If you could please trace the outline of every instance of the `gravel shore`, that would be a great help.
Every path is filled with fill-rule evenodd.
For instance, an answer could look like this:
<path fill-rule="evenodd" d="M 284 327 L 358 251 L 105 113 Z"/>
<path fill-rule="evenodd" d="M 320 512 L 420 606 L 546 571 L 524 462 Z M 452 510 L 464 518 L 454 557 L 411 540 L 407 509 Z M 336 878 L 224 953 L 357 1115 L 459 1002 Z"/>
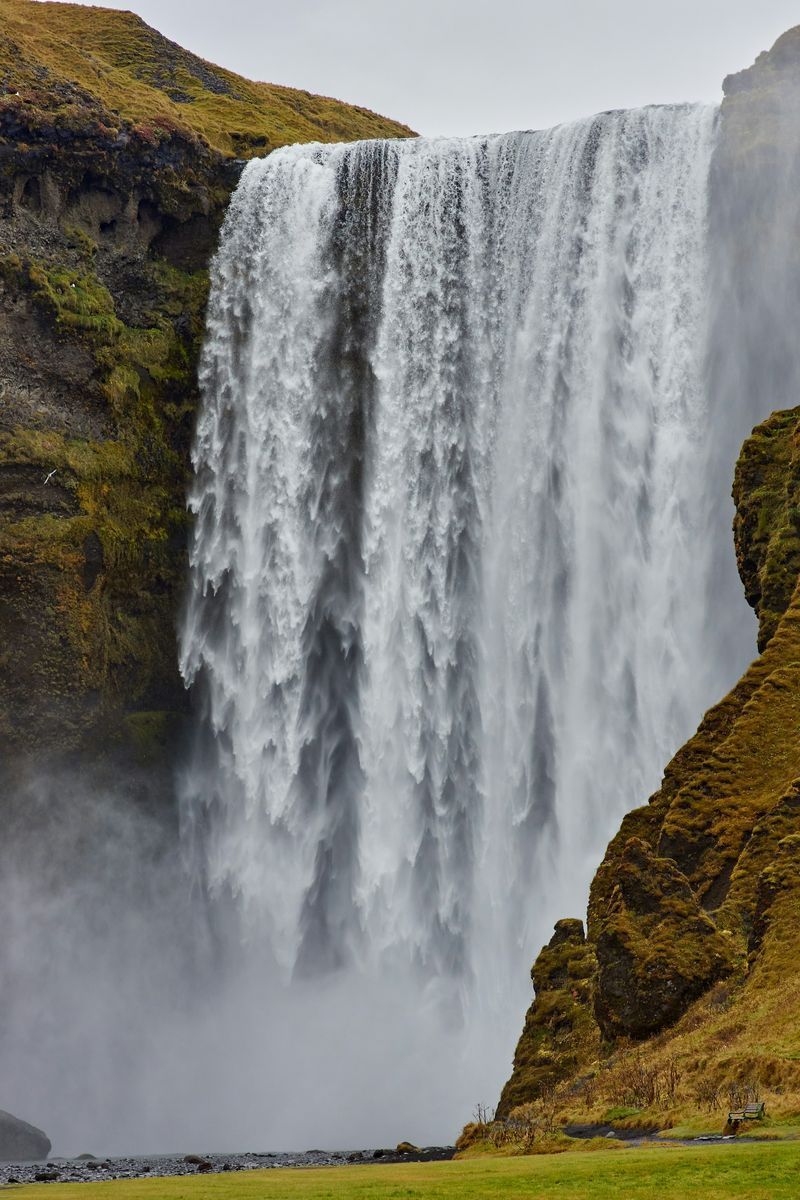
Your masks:
<path fill-rule="evenodd" d="M 0 1161 L 0 1184 L 40 1182 L 87 1182 L 121 1178 L 158 1177 L 216 1172 L 345 1165 L 354 1163 L 369 1164 L 447 1160 L 454 1155 L 454 1147 L 426 1147 L 418 1151 L 400 1154 L 394 1149 L 370 1149 L 359 1151 L 329 1151 L 314 1150 L 292 1153 L 267 1153 L 187 1154 L 99 1158 L 49 1159 L 45 1162 L 8 1163 Z"/>

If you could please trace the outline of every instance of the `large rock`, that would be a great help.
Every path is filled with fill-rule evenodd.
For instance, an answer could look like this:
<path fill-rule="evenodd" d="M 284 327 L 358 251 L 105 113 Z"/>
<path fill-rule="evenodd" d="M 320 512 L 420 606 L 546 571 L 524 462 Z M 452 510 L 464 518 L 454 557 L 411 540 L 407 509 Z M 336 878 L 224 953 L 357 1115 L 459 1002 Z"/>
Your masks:
<path fill-rule="evenodd" d="M 596 962 L 593 947 L 586 941 L 583 923 L 576 919 L 563 919 L 556 923 L 553 936 L 537 957 L 531 972 L 535 996 L 527 1014 L 524 1028 L 516 1049 L 512 1076 L 505 1085 L 496 1112 L 498 1119 L 507 1118 L 515 1107 L 539 1097 L 572 1072 L 582 1055 L 596 1053 L 598 1038 L 592 1015 L 592 1003 Z"/>
<path fill-rule="evenodd" d="M 606 1038 L 625 1037 L 642 1038 L 659 1031 L 676 1020 L 711 984 L 734 969 L 734 958 L 729 939 L 719 932 L 713 920 L 702 910 L 686 876 L 668 859 L 657 857 L 642 839 L 630 838 L 616 864 L 616 881 L 595 947 L 599 967 L 595 995 L 595 1016 Z"/>
<path fill-rule="evenodd" d="M 46 1159 L 51 1149 L 51 1141 L 43 1131 L 5 1111 L 0 1110 L 0 1161 L 33 1161 Z"/>

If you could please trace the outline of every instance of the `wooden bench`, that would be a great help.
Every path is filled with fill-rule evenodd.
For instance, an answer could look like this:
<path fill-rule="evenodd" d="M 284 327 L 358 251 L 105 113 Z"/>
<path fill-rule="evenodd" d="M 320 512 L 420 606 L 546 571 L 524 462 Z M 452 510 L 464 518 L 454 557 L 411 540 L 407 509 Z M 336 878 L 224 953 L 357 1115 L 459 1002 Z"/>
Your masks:
<path fill-rule="evenodd" d="M 730 1111 L 728 1115 L 728 1123 L 732 1125 L 740 1123 L 746 1120 L 762 1120 L 765 1115 L 765 1101 L 751 1103 L 739 1110 Z"/>

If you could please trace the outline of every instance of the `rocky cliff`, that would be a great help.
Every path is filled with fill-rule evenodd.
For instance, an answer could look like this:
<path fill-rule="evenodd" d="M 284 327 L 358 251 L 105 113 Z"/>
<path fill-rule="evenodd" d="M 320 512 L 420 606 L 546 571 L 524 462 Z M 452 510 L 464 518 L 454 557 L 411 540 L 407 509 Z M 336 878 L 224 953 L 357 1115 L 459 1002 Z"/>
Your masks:
<path fill-rule="evenodd" d="M 586 922 L 562 920 L 532 969 L 535 994 L 497 1112 L 500 1120 L 523 1115 L 548 1095 L 563 1120 L 636 1122 L 659 1127 L 723 1125 L 728 1108 L 760 1095 L 772 1113 L 790 1119 L 800 1115 L 800 738 L 800 408 L 777 411 L 753 431 L 740 453 L 734 482 L 736 559 L 747 597 L 759 617 L 759 657 L 727 697 L 706 714 L 697 732 L 667 766 L 661 788 L 645 806 L 627 815 L 595 875 Z M 749 70 L 726 79 L 718 144 L 712 169 L 712 223 L 722 246 L 716 277 L 723 298 L 717 318 L 726 336 L 715 338 L 711 377 L 722 410 L 738 388 L 753 388 L 776 408 L 799 396 L 793 314 L 800 303 L 800 255 L 797 249 L 796 189 L 800 178 L 800 29 L 794 29 Z M 470 1128 L 468 1143 L 486 1132 Z"/>
<path fill-rule="evenodd" d="M 333 141 L 375 136 L 408 136 L 412 131 L 367 111 L 292 89 L 252 83 L 181 50 L 131 13 L 29 0 L 0 0 L 0 759 L 6 768 L 34 757 L 121 754 L 140 761 L 162 757 L 186 703 L 176 666 L 175 625 L 185 567 L 185 487 L 195 404 L 195 368 L 202 334 L 208 264 L 227 201 L 244 159 L 295 140 Z"/>

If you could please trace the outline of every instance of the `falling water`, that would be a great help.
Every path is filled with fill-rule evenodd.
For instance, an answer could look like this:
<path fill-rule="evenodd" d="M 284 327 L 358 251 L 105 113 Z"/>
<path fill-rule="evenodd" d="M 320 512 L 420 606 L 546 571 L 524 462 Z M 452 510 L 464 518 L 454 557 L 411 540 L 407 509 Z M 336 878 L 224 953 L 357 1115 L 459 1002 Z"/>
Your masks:
<path fill-rule="evenodd" d="M 203 712 L 201 736 L 184 785 L 185 841 L 209 895 L 233 911 L 243 943 L 270 959 L 289 990 L 312 978 L 342 988 L 386 971 L 412 981 L 411 994 L 473 1027 L 500 1027 L 505 1057 L 485 1069 L 492 1086 L 503 1077 L 521 1021 L 527 966 L 556 916 L 581 913 L 591 873 L 622 814 L 654 791 L 665 763 L 743 664 L 728 652 L 727 625 L 739 619 L 739 588 L 715 588 L 722 599 L 708 618 L 715 544 L 730 533 L 712 527 L 732 464 L 718 461 L 705 384 L 708 174 L 717 110 L 699 105 L 610 113 L 550 131 L 481 138 L 288 147 L 248 165 L 231 205 L 213 275 L 190 506 L 196 517 L 180 664 Z M 480 1096 L 465 1096 L 452 1125 Z"/>

